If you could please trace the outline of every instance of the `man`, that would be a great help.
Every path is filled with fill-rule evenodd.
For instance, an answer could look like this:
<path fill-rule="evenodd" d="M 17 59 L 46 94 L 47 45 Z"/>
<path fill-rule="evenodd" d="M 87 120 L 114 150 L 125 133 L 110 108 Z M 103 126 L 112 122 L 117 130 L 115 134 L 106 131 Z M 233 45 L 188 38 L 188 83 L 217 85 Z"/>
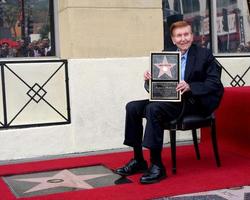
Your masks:
<path fill-rule="evenodd" d="M 121 175 L 126 176 L 141 172 L 147 170 L 142 176 L 140 180 L 142 184 L 158 182 L 166 177 L 166 172 L 161 157 L 163 142 L 164 129 L 162 124 L 170 121 L 174 119 L 180 114 L 182 107 L 182 103 L 174 102 L 151 102 L 148 100 L 130 101 L 126 106 L 125 137 L 124 144 L 133 147 L 135 157 L 124 166 L 115 170 L 116 173 Z M 177 86 L 176 90 L 181 92 L 182 96 L 184 92 L 188 99 L 187 108 L 187 113 L 198 113 L 204 115 L 208 115 L 214 111 L 217 107 L 223 94 L 223 86 L 220 80 L 220 70 L 216 64 L 215 59 L 211 52 L 207 49 L 199 47 L 193 44 L 193 36 L 191 27 L 186 21 L 180 21 L 174 23 L 170 28 L 171 37 L 176 48 L 167 50 L 180 51 L 182 56 L 181 67 L 182 79 Z M 150 151 L 150 160 L 151 164 L 149 168 L 146 161 L 144 159 L 142 151 L 142 146 L 148 148 Z M 143 130 L 142 121 L 143 117 L 147 119 L 144 136 L 143 138 Z M 144 74 L 144 78 L 147 83 L 151 76 L 151 75 L 147 70 Z"/>

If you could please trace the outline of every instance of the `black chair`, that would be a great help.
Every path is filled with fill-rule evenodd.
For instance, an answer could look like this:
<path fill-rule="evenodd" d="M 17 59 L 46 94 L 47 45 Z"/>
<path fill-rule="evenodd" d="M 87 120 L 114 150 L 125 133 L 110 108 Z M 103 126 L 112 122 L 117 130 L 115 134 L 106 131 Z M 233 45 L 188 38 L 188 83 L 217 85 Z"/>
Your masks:
<path fill-rule="evenodd" d="M 185 115 L 185 110 L 186 102 L 184 99 L 183 107 L 182 111 L 178 118 L 172 121 L 168 124 L 164 124 L 164 129 L 169 130 L 170 134 L 171 153 L 172 161 L 172 173 L 176 174 L 176 131 L 179 130 L 183 131 L 188 130 L 192 130 L 192 134 L 193 140 L 196 156 L 197 159 L 200 160 L 200 155 L 197 137 L 197 129 L 204 127 L 210 127 L 211 131 L 211 136 L 214 154 L 217 166 L 219 167 L 221 165 L 219 155 L 217 143 L 216 130 L 215 116 L 214 113 L 206 117 L 199 115 Z"/>

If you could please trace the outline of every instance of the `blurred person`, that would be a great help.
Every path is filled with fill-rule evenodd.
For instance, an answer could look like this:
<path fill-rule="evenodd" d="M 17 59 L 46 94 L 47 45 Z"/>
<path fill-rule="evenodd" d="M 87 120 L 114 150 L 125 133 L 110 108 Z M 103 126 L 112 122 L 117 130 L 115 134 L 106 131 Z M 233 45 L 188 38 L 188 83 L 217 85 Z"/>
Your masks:
<path fill-rule="evenodd" d="M 42 40 L 39 40 L 38 45 L 38 49 L 40 56 L 45 56 L 45 48 Z"/>
<path fill-rule="evenodd" d="M 27 57 L 28 55 L 28 51 L 27 46 L 24 40 L 22 39 L 20 39 L 19 42 L 18 56 L 21 57 Z"/>
<path fill-rule="evenodd" d="M 7 42 L 3 42 L 5 43 L 2 43 L 1 48 L 1 53 L 0 57 L 5 58 L 5 57 L 9 57 L 10 49 L 9 48 L 9 44 Z"/>
<path fill-rule="evenodd" d="M 250 41 L 248 41 L 246 47 L 246 51 L 249 52 L 250 52 Z"/>
<path fill-rule="evenodd" d="M 29 42 L 27 49 L 28 53 L 28 57 L 34 57 L 35 52 L 34 51 L 34 46 L 32 41 L 30 44 Z"/>
<path fill-rule="evenodd" d="M 243 52 L 247 52 L 247 49 L 243 43 L 240 43 L 237 49 L 237 52 L 240 52 L 238 53 Z"/>
<path fill-rule="evenodd" d="M 41 46 L 42 46 L 40 42 L 40 41 L 35 40 L 33 41 L 32 42 L 32 48 L 30 54 L 31 55 L 33 55 L 33 57 L 40 57 L 44 55 L 42 49 L 41 51 Z"/>
<path fill-rule="evenodd" d="M 52 56 L 51 53 L 51 47 L 49 38 L 44 38 L 42 41 L 44 49 L 44 55 L 47 56 Z"/>

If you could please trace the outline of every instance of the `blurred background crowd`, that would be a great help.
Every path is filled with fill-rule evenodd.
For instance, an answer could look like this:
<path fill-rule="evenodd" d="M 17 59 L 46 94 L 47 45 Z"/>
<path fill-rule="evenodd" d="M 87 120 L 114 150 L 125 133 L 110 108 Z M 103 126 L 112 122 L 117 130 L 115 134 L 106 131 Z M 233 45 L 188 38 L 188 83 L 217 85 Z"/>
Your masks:
<path fill-rule="evenodd" d="M 9 39 L 4 39 L 0 40 L 0 56 L 1 58 L 20 57 L 36 57 L 47 56 L 51 56 L 51 49 L 50 40 L 47 38 L 42 38 L 44 39 L 37 40 L 31 41 L 33 42 L 28 43 L 23 40 L 13 41 Z"/>

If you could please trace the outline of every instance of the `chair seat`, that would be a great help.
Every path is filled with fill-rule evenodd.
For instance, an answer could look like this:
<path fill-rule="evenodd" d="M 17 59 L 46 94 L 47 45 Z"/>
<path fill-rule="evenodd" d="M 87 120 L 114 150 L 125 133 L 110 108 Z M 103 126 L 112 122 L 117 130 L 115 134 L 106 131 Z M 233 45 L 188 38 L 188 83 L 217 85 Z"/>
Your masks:
<path fill-rule="evenodd" d="M 184 116 L 181 120 L 177 121 L 178 120 L 173 120 L 168 124 L 164 124 L 164 128 L 167 129 L 184 130 L 196 129 L 198 128 L 210 126 L 211 122 L 211 120 L 215 120 L 215 117 L 213 113 L 210 115 L 205 117 L 200 115 L 188 115 Z"/>
<path fill-rule="evenodd" d="M 211 124 L 211 120 L 214 120 L 215 118 L 214 114 L 212 114 L 210 115 L 205 117 L 198 115 L 191 115 L 185 116 L 179 124 L 178 129 L 183 130 L 187 130 L 197 128 L 205 127 L 210 125 Z"/>

